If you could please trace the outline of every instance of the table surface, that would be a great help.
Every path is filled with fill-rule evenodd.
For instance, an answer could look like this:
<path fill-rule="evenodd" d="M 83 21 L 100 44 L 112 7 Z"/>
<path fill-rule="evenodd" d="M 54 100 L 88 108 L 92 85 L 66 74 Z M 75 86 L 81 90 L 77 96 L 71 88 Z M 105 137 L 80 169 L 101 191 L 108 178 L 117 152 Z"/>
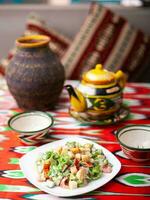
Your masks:
<path fill-rule="evenodd" d="M 102 145 L 114 154 L 121 162 L 122 166 L 120 171 L 115 178 L 108 183 L 94 191 L 79 197 L 75 197 L 78 199 L 99 199 L 104 200 L 109 198 L 112 200 L 125 199 L 129 200 L 133 198 L 138 200 L 150 198 L 150 162 L 142 163 L 137 163 L 127 158 L 121 150 L 115 136 L 115 130 L 125 125 L 134 124 L 150 124 L 150 84 L 141 84 L 129 83 L 124 90 L 124 101 L 130 109 L 130 116 L 124 121 L 114 125 L 104 126 L 93 125 L 91 126 L 83 124 L 69 116 L 68 111 L 69 104 L 67 92 L 63 91 L 59 102 L 54 111 L 48 112 L 53 115 L 55 119 L 55 122 L 51 134 L 51 140 L 54 141 L 71 135 L 75 135 L 92 140 Z M 58 198 L 40 191 L 27 181 L 19 166 L 19 158 L 23 156 L 26 153 L 36 148 L 36 146 L 25 146 L 18 138 L 16 133 L 11 131 L 8 127 L 7 122 L 10 116 L 22 111 L 17 106 L 13 98 L 8 91 L 5 80 L 0 77 L 0 199 L 7 200 L 15 200 L 30 199 L 41 200 L 60 199 Z M 79 82 L 73 81 L 67 81 L 72 84 L 75 85 Z"/>

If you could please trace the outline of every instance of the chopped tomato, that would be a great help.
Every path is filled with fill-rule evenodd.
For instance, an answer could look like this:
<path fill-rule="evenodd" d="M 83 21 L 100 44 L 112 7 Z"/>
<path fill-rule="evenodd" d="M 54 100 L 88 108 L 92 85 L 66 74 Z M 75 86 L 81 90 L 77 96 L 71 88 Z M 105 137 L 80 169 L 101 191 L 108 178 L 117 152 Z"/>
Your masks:
<path fill-rule="evenodd" d="M 112 167 L 110 165 L 106 165 L 102 167 L 102 171 L 105 173 L 111 173 L 112 171 Z"/>
<path fill-rule="evenodd" d="M 75 158 L 74 163 L 74 164 L 78 170 L 79 168 L 79 160 Z"/>
<path fill-rule="evenodd" d="M 85 166 L 90 167 L 88 168 L 93 167 L 93 164 L 90 162 L 84 162 Z"/>
<path fill-rule="evenodd" d="M 50 165 L 48 164 L 44 164 L 44 168 L 43 166 L 44 171 L 49 171 L 50 167 Z"/>
<path fill-rule="evenodd" d="M 45 163 L 44 166 L 44 168 L 49 168 L 50 164 L 49 163 Z"/>
<path fill-rule="evenodd" d="M 47 178 L 48 178 L 48 174 L 50 167 L 50 165 L 48 164 L 44 164 L 43 170 L 44 172 L 44 177 Z"/>

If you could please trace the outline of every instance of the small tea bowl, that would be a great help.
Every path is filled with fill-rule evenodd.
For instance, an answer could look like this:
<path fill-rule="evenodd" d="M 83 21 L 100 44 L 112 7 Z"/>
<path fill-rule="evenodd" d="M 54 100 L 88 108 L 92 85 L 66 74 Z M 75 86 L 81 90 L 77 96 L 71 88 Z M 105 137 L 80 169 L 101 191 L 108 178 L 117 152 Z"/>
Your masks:
<path fill-rule="evenodd" d="M 48 135 L 48 132 L 50 128 L 53 124 L 53 120 L 52 116 L 44 112 L 38 111 L 31 111 L 27 112 L 23 112 L 15 115 L 9 119 L 8 124 L 8 125 L 13 131 L 18 132 L 19 136 L 22 142 L 28 145 L 32 145 L 43 142 L 47 139 Z"/>
<path fill-rule="evenodd" d="M 119 129 L 119 130 L 116 131 L 116 135 L 122 149 L 125 154 L 131 159 L 138 162 L 146 161 L 150 160 L 150 126 L 146 125 L 130 125 Z"/>

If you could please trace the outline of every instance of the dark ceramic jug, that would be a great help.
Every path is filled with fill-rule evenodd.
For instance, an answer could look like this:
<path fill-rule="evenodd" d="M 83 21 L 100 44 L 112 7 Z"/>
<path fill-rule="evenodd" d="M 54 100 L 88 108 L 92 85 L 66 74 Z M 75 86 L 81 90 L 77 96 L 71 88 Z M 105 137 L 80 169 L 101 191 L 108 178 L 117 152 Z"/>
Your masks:
<path fill-rule="evenodd" d="M 35 109 L 40 110 L 53 109 L 57 101 L 62 89 L 65 77 L 64 73 L 64 69 L 56 55 L 49 49 L 50 38 L 46 36 L 42 35 L 34 35 L 22 37 L 16 40 L 17 51 L 15 55 L 9 64 L 6 73 L 6 78 L 9 89 L 12 94 L 18 103 L 19 107 L 27 110 L 31 110 Z"/>

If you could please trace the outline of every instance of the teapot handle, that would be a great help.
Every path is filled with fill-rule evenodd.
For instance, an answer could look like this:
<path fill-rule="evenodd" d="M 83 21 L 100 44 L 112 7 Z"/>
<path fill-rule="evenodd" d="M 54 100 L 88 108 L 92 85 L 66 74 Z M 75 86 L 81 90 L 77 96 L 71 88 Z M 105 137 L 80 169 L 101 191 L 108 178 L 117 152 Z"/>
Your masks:
<path fill-rule="evenodd" d="M 127 79 L 125 74 L 120 70 L 116 72 L 115 76 L 117 80 L 117 81 L 122 89 L 124 88 L 126 83 L 126 79 Z"/>

